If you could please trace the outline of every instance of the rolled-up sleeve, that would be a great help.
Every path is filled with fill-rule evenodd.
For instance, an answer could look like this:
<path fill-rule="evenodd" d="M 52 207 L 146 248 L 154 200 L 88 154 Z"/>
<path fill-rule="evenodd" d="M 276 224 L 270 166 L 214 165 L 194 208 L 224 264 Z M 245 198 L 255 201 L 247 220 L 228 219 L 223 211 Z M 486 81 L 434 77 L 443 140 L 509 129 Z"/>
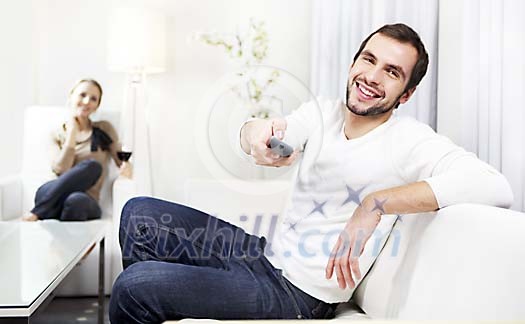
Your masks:
<path fill-rule="evenodd" d="M 509 183 L 505 177 L 493 167 L 477 158 L 475 154 L 468 152 L 455 144 L 447 137 L 437 134 L 428 126 L 415 121 L 407 121 L 404 126 L 402 131 L 392 138 L 392 152 L 393 162 L 397 170 L 407 182 L 424 181 L 428 183 L 434 194 L 440 208 L 459 203 L 476 203 L 508 208 L 513 204 L 513 194 Z"/>
<path fill-rule="evenodd" d="M 507 208 L 511 206 L 513 202 L 513 195 L 511 187 L 506 178 L 494 168 L 481 160 L 479 160 L 474 154 L 462 155 L 450 162 L 448 168 L 443 168 L 438 164 L 436 172 L 430 177 L 423 180 L 429 184 L 433 191 L 438 202 L 440 208 L 459 203 L 478 203 Z"/>

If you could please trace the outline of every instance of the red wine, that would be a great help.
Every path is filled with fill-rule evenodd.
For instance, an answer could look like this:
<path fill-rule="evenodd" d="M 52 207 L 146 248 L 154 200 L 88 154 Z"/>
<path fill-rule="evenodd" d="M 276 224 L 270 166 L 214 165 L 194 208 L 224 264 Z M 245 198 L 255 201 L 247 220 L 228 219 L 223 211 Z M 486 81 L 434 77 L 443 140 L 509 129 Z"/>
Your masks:
<path fill-rule="evenodd" d="M 119 151 L 118 150 L 117 155 L 119 159 L 120 160 L 125 162 L 129 160 L 132 154 L 132 152 L 123 151 Z"/>

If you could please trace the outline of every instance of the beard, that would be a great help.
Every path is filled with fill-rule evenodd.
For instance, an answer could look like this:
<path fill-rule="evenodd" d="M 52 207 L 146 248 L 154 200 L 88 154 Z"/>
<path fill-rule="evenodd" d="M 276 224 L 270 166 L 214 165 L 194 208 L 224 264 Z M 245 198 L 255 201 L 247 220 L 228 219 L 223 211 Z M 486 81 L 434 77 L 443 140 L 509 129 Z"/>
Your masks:
<path fill-rule="evenodd" d="M 357 115 L 362 116 L 375 116 L 383 114 L 388 112 L 397 107 L 399 103 L 399 99 L 401 98 L 402 94 L 398 96 L 392 105 L 386 106 L 379 106 L 381 105 L 374 106 L 362 111 L 358 110 L 355 106 L 349 103 L 350 89 L 355 83 L 354 80 L 351 85 L 347 84 L 346 93 L 346 106 L 348 110 Z"/>

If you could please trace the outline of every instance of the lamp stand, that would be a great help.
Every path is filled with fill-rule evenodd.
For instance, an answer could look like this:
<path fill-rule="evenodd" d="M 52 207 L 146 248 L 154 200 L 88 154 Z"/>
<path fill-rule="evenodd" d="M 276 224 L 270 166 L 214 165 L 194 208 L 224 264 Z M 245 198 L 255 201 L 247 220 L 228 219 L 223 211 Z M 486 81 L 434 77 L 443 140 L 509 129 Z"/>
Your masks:
<path fill-rule="evenodd" d="M 136 185 L 136 191 L 137 195 L 152 196 L 153 194 L 152 176 L 151 159 L 151 151 L 149 125 L 149 120 L 146 107 L 147 103 L 146 96 L 145 83 L 146 77 L 145 73 L 134 73 L 129 75 L 128 85 L 130 92 L 131 130 L 131 145 L 133 149 L 134 163 L 134 177 Z"/>

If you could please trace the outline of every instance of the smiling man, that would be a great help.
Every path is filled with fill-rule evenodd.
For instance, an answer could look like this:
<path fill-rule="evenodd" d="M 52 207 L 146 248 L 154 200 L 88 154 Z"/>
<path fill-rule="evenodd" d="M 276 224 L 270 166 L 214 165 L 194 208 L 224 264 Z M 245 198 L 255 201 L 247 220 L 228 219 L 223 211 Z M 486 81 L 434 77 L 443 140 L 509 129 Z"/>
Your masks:
<path fill-rule="evenodd" d="M 346 101 L 320 99 L 321 119 L 315 103 L 305 103 L 286 118 L 248 121 L 241 129 L 240 144 L 245 153 L 251 155 L 257 164 L 277 167 L 291 165 L 298 157 L 302 160 L 290 202 L 270 248 L 265 248 L 265 239 L 244 233 L 240 228 L 188 207 L 152 198 L 135 198 L 127 203 L 122 213 L 120 239 L 125 269 L 114 284 L 110 307 L 111 321 L 117 323 L 155 323 L 184 317 L 226 319 L 299 318 L 329 318 L 337 304 L 348 300 L 362 274 L 359 267 L 359 258 L 368 240 L 384 214 L 400 214 L 433 211 L 455 203 L 481 203 L 499 206 L 510 206 L 513 195 L 506 179 L 493 168 L 423 124 L 411 118 L 402 118 L 394 114 L 395 108 L 409 100 L 427 70 L 428 56 L 418 34 L 404 24 L 385 25 L 363 41 L 349 70 Z M 267 147 L 272 135 L 278 136 L 297 149 L 288 159 L 277 156 Z"/>
<path fill-rule="evenodd" d="M 512 203 L 512 192 L 506 179 L 493 168 L 444 137 L 435 133 L 430 127 L 411 118 L 396 116 L 395 110 L 410 99 L 428 69 L 428 55 L 418 34 L 406 24 L 394 24 L 381 27 L 366 38 L 355 55 L 349 70 L 346 97 L 346 101 L 319 99 L 322 120 L 317 119 L 316 106 L 313 102 L 304 104 L 290 115 L 282 119 L 248 121 L 241 130 L 241 146 L 244 152 L 251 155 L 257 164 L 277 167 L 290 165 L 301 156 L 302 163 L 280 233 L 274 239 L 271 253 L 266 253 L 273 266 L 282 270 L 286 279 L 302 291 L 326 303 L 336 303 L 348 300 L 357 282 L 362 276 L 359 266 L 359 258 L 367 242 L 379 223 L 383 214 L 403 214 L 433 211 L 456 203 L 478 203 L 507 207 Z M 267 142 L 273 134 L 298 149 L 288 158 L 281 158 L 268 149 Z M 333 233 L 341 233 L 332 249 L 327 252 L 324 246 Z M 314 147 L 319 141 L 319 133 L 323 133 L 320 151 Z M 322 212 L 310 213 L 322 203 Z"/>

